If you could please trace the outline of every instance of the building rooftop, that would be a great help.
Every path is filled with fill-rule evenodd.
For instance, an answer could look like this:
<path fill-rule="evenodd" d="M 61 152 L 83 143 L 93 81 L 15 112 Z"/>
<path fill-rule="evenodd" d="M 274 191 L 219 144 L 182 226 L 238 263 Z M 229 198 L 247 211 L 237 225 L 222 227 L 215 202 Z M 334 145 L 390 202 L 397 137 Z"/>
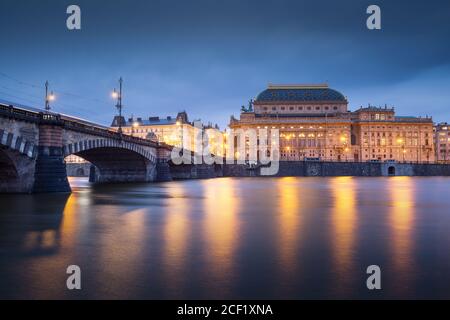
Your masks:
<path fill-rule="evenodd" d="M 402 122 L 432 122 L 432 118 L 430 117 L 423 117 L 405 116 L 395 116 L 395 121 Z"/>
<path fill-rule="evenodd" d="M 370 106 L 366 107 L 361 107 L 358 109 L 354 111 L 357 112 L 368 112 L 366 111 L 373 112 L 394 112 L 394 108 L 392 107 L 386 107 L 388 106 L 383 107 Z"/>
<path fill-rule="evenodd" d="M 162 118 L 156 116 L 152 116 L 148 118 L 144 118 L 138 117 L 136 118 L 132 117 L 127 119 L 126 121 L 124 117 L 115 116 L 111 125 L 113 127 L 117 127 L 120 122 L 122 126 L 133 126 L 133 124 L 137 123 L 141 126 L 165 125 L 173 125 L 178 122 L 184 124 L 192 124 L 188 120 L 187 112 L 183 111 L 178 113 L 176 117 L 166 116 L 168 117 Z"/>
<path fill-rule="evenodd" d="M 171 117 L 163 118 L 155 117 L 151 117 L 147 119 L 136 118 L 134 119 L 129 118 L 125 125 L 126 126 L 132 126 L 134 122 L 135 123 L 139 123 L 139 125 L 148 125 L 146 126 L 153 125 L 171 125 L 176 124 L 176 119 Z"/>
<path fill-rule="evenodd" d="M 276 85 L 270 84 L 267 89 L 260 93 L 254 102 L 290 101 L 313 102 L 322 102 L 326 101 L 333 102 L 340 102 L 347 103 L 345 96 L 341 93 L 333 89 L 329 88 L 327 84 L 315 84 L 293 85 Z"/>

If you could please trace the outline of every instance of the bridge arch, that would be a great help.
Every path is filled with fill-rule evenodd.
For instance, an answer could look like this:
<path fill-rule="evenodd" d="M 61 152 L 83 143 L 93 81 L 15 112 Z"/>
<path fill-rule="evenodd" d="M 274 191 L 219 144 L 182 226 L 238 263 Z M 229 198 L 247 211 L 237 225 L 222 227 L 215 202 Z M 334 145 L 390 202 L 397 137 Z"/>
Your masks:
<path fill-rule="evenodd" d="M 91 139 L 89 140 L 84 140 L 64 145 L 63 148 L 63 152 L 65 157 L 72 154 L 76 154 L 84 152 L 89 150 L 101 148 L 110 148 L 125 149 L 139 154 L 146 159 L 153 163 L 156 163 L 156 154 L 150 151 L 145 148 L 135 144 L 129 142 L 112 139 Z"/>
<path fill-rule="evenodd" d="M 18 179 L 18 174 L 16 165 L 13 160 L 8 151 L 2 148 L 1 150 L 0 148 L 0 185 L 6 187 L 6 185 L 10 185 L 11 183 L 15 183 Z"/>
<path fill-rule="evenodd" d="M 155 150 L 151 148 L 145 147 L 125 141 L 110 139 L 89 139 L 68 144 L 63 146 L 63 151 L 64 157 L 74 154 L 90 162 L 95 168 L 95 174 L 90 174 L 90 182 L 145 182 L 155 180 L 157 159 Z"/>
<path fill-rule="evenodd" d="M 0 130 L 0 192 L 26 193 L 32 191 L 34 181 L 35 163 L 37 149 L 33 143 L 22 137 L 11 132 Z"/>
<path fill-rule="evenodd" d="M 0 130 L 0 146 L 4 148 L 8 148 L 12 150 L 16 150 L 19 153 L 28 157 L 32 159 L 36 157 L 37 149 L 34 144 L 21 136 L 13 133 L 4 131 L 5 130 Z"/>

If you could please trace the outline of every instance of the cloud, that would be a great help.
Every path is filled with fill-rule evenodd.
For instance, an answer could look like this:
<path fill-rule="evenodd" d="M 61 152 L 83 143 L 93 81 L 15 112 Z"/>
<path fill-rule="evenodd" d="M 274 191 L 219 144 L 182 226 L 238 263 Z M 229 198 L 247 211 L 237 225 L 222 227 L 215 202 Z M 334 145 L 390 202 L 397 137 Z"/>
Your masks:
<path fill-rule="evenodd" d="M 445 104 L 447 97 L 444 90 L 440 93 L 432 84 L 443 87 L 446 77 L 438 71 L 443 66 L 450 65 L 450 25 L 445 14 L 450 8 L 449 1 L 377 1 L 382 9 L 382 31 L 370 31 L 365 28 L 366 8 L 371 2 L 363 0 L 348 1 L 250 0 L 207 1 L 203 0 L 181 1 L 174 0 L 94 1 L 78 0 L 82 13 L 82 31 L 70 32 L 65 27 L 65 8 L 70 2 L 51 0 L 40 2 L 17 0 L 3 0 L 0 5 L 0 36 L 9 45 L 0 54 L 3 63 L 2 71 L 33 83 L 42 83 L 48 79 L 56 89 L 79 93 L 105 102 L 101 104 L 88 99 L 80 100 L 64 97 L 65 110 L 75 115 L 98 120 L 108 125 L 115 111 L 108 95 L 120 75 L 125 79 L 125 113 L 145 117 L 151 115 L 169 115 L 185 108 L 192 117 L 227 125 L 229 114 L 237 114 L 241 105 L 257 95 L 270 82 L 284 83 L 319 82 L 325 81 L 348 96 L 350 100 L 361 104 L 383 102 L 409 106 L 411 114 L 421 114 L 424 108 L 417 101 L 428 101 L 429 109 L 443 118 L 448 117 Z M 424 96 L 421 89 L 426 83 L 433 94 Z M 0 79 L 0 84 L 5 84 L 6 79 Z"/>

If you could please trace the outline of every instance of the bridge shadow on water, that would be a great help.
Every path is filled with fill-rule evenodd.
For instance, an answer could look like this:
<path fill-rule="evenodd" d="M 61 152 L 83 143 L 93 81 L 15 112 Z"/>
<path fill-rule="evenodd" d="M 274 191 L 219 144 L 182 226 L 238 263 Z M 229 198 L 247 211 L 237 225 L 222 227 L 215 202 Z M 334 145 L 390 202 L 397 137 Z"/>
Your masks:
<path fill-rule="evenodd" d="M 34 256 L 51 255 L 58 252 L 60 246 L 61 234 L 61 227 L 64 209 L 71 194 L 36 194 L 32 195 L 14 194 L 0 194 L 0 201 L 2 208 L 0 215 L 0 247 L 7 246 L 7 250 L 13 255 L 30 255 Z"/>

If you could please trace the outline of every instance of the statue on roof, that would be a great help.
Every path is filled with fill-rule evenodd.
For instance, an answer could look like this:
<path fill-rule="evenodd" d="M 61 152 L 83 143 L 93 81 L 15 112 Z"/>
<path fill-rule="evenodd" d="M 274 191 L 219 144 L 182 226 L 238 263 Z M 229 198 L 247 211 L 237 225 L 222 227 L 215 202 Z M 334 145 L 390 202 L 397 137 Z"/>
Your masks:
<path fill-rule="evenodd" d="M 252 112 L 253 110 L 253 99 L 250 99 L 248 105 L 248 110 L 247 108 L 248 112 Z"/>
<path fill-rule="evenodd" d="M 250 99 L 248 103 L 248 107 L 246 109 L 244 105 L 241 106 L 241 112 L 253 112 L 253 99 Z"/>

